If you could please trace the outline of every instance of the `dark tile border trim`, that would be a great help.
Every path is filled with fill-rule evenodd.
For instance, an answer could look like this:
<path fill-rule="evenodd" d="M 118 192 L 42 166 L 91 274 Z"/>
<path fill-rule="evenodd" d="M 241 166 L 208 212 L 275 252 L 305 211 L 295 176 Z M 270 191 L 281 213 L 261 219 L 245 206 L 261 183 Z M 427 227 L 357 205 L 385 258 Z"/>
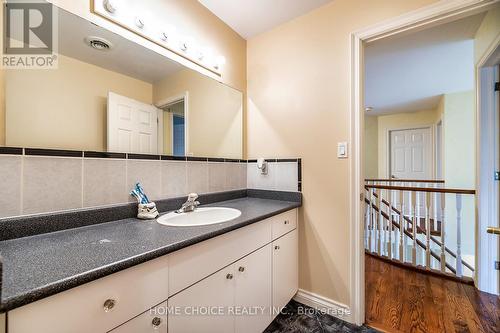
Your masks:
<path fill-rule="evenodd" d="M 127 159 L 136 160 L 160 160 L 160 155 L 139 154 L 127 154 Z"/>
<path fill-rule="evenodd" d="M 126 159 L 127 155 L 124 153 L 103 152 L 90 151 L 85 151 L 84 153 L 84 157 L 87 158 L 99 158 L 118 159 Z"/>
<path fill-rule="evenodd" d="M 204 157 L 197 157 L 191 156 L 187 156 L 186 159 L 187 161 L 202 162 L 208 162 L 208 158 Z"/>
<path fill-rule="evenodd" d="M 0 147 L 0 155 L 22 155 L 23 153 L 23 148 L 11 147 Z"/>
<path fill-rule="evenodd" d="M 176 161 L 186 161 L 186 157 L 184 156 L 177 156 L 165 155 L 161 155 L 161 160 Z"/>
<path fill-rule="evenodd" d="M 25 155 L 36 156 L 48 156 L 69 157 L 83 157 L 83 151 L 64 150 L 54 149 L 29 148 L 25 148 L 24 151 L 25 151 Z"/>
<path fill-rule="evenodd" d="M 225 162 L 225 159 L 223 158 L 208 158 L 208 162 Z"/>

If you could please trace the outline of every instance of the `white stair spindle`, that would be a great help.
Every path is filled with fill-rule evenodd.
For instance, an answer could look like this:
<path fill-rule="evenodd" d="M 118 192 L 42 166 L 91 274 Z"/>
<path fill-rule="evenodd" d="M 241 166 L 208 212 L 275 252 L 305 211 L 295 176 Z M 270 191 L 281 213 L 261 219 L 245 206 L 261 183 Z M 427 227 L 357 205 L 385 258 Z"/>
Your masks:
<path fill-rule="evenodd" d="M 399 192 L 400 204 L 400 210 L 399 221 L 400 231 L 399 252 L 399 259 L 401 262 L 405 262 L 404 253 L 405 234 L 404 233 L 405 229 L 404 208 L 404 193 L 401 189 Z"/>
<path fill-rule="evenodd" d="M 415 267 L 417 262 L 416 252 L 417 242 L 416 243 L 417 237 L 417 211 L 416 200 L 416 196 L 417 192 L 413 191 L 411 193 L 412 210 L 411 208 L 412 220 L 412 233 L 413 237 L 412 258 L 412 263 Z"/>
<path fill-rule="evenodd" d="M 431 193 L 426 191 L 425 196 L 425 217 L 426 239 L 426 264 L 427 268 L 431 269 L 431 257 L 430 238 L 431 234 L 430 227 L 430 213 Z"/>
<path fill-rule="evenodd" d="M 445 210 L 446 194 L 444 193 L 440 193 L 439 196 L 440 196 L 440 200 L 441 216 L 440 215 L 441 223 L 440 229 L 441 241 L 441 257 L 440 255 L 441 270 L 442 272 L 446 272 L 446 257 L 445 236 Z"/>
<path fill-rule="evenodd" d="M 457 243 L 456 264 L 456 276 L 458 277 L 462 277 L 463 273 L 462 263 L 461 252 L 461 224 L 462 202 L 462 195 L 460 194 L 456 194 L 456 201 L 457 223 L 456 229 L 457 235 Z"/>
<path fill-rule="evenodd" d="M 392 259 L 392 236 L 393 224 L 393 220 L 392 216 L 393 216 L 392 212 L 393 202 L 394 202 L 393 197 L 394 193 L 393 190 L 389 190 L 388 196 L 389 204 L 388 214 L 389 218 L 388 225 L 388 234 L 389 238 L 388 243 L 388 251 L 387 256 L 388 254 L 389 259 Z"/>
<path fill-rule="evenodd" d="M 370 204 L 366 202 L 366 199 L 370 200 L 370 192 L 368 188 L 367 192 L 365 189 L 365 198 L 363 200 L 365 203 L 366 208 L 365 211 L 365 249 L 368 250 L 369 248 L 369 233 L 370 213 Z"/>
<path fill-rule="evenodd" d="M 377 229 L 376 240 L 376 251 L 378 255 L 381 255 L 381 225 L 383 217 L 382 215 L 381 198 L 382 191 L 380 190 L 376 190 L 377 198 L 377 204 L 379 211 L 378 210 L 377 226 L 376 231 Z"/>
<path fill-rule="evenodd" d="M 370 207 L 371 212 L 370 217 L 370 244 L 369 248 L 370 252 L 374 252 L 375 234 L 374 235 L 375 226 L 376 222 L 374 204 L 375 206 L 375 199 L 374 195 L 375 191 L 374 189 L 370 189 L 370 194 L 371 192 L 370 199 L 370 203 L 371 209 Z"/>

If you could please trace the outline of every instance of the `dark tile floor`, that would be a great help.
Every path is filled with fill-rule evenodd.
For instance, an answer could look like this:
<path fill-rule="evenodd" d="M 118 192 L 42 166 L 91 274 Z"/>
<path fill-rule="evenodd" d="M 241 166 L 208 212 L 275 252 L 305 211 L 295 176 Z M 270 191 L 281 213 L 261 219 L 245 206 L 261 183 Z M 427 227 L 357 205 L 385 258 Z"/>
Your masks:
<path fill-rule="evenodd" d="M 346 322 L 327 314 L 315 310 L 296 301 L 292 300 L 285 308 L 279 316 L 275 318 L 275 319 L 265 331 L 264 333 L 318 333 L 327 333 L 340 332 L 344 333 L 351 332 L 376 333 L 376 330 L 363 326 L 359 327 Z"/>

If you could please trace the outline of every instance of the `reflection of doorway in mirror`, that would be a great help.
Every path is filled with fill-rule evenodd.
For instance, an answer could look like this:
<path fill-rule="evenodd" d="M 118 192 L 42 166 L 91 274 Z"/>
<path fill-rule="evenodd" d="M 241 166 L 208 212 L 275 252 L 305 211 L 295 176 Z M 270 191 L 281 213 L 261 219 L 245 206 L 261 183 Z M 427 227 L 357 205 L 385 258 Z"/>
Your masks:
<path fill-rule="evenodd" d="M 161 150 L 164 155 L 185 156 L 187 144 L 186 142 L 187 132 L 186 134 L 187 128 L 186 111 L 187 105 L 185 96 L 182 95 L 159 104 L 159 107 L 162 111 L 162 115 L 159 120 L 162 122 L 161 133 Z"/>

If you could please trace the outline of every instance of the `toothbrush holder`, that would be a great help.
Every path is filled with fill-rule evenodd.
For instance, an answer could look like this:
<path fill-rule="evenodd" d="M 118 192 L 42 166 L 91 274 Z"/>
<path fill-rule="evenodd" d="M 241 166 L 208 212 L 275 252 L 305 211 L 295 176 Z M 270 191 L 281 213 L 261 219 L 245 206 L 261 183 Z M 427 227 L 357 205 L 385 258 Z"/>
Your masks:
<path fill-rule="evenodd" d="M 159 216 L 158 209 L 157 211 L 156 205 L 153 201 L 149 203 L 145 204 L 138 204 L 138 213 L 137 217 L 140 219 L 146 220 L 150 219 L 154 219 Z"/>

